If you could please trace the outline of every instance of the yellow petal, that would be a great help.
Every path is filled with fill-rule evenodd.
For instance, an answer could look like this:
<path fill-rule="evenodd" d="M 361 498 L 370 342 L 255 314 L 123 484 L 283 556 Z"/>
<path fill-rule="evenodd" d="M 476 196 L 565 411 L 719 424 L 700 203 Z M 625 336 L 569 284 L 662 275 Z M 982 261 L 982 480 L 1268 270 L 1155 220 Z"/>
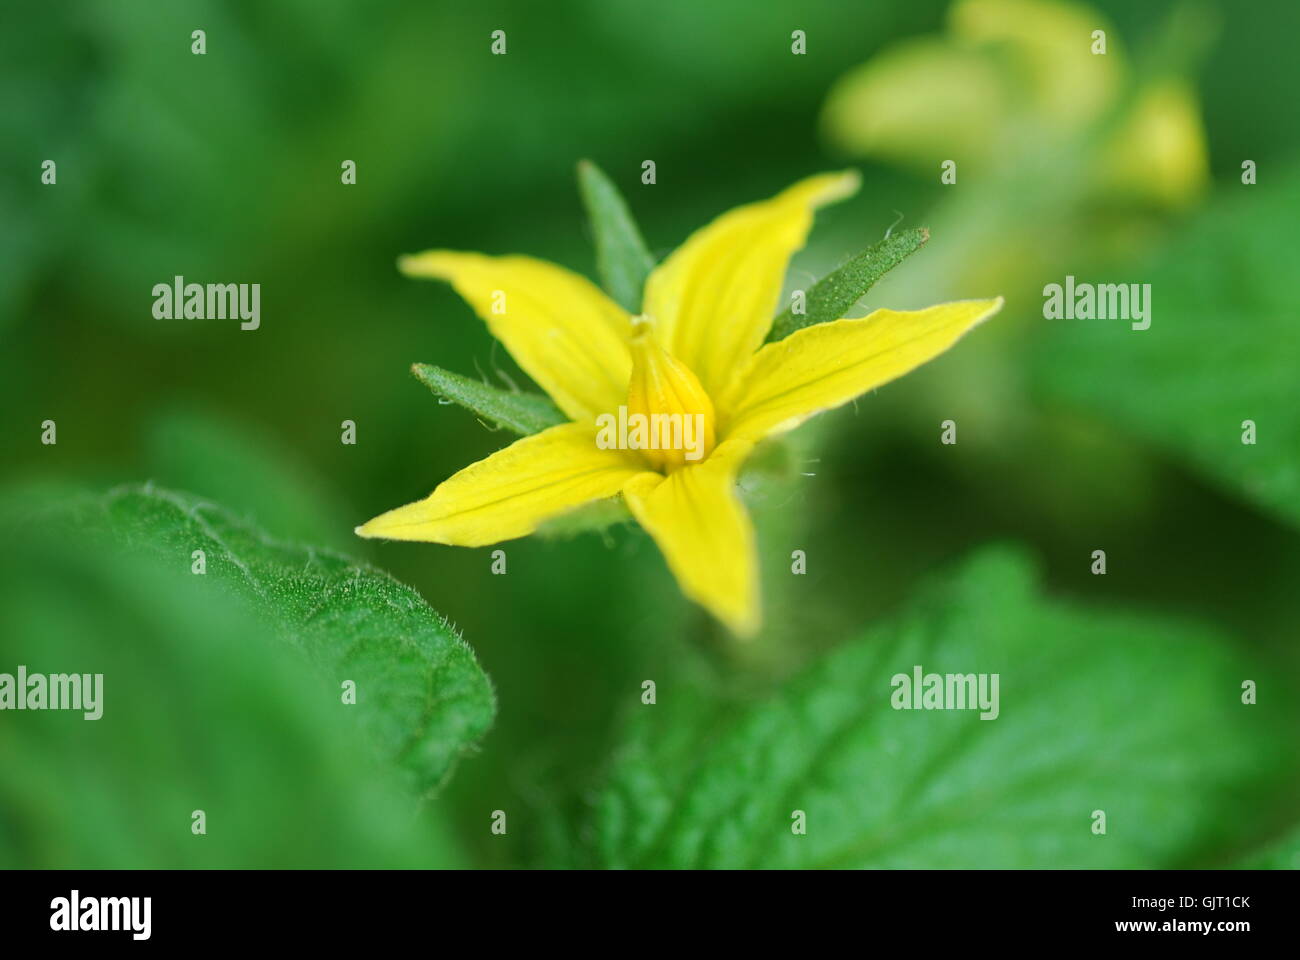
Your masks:
<path fill-rule="evenodd" d="M 725 409 L 724 429 L 726 438 L 757 438 L 793 428 L 815 414 L 841 405 L 861 394 L 901 376 L 947 350 L 967 331 L 998 311 L 1004 302 L 1000 299 L 959 301 L 916 311 L 878 310 L 861 319 L 844 319 L 805 328 L 758 351 L 740 377 Z"/>
<path fill-rule="evenodd" d="M 1204 132 L 1196 96 L 1189 83 L 1180 79 L 1168 79 L 1149 85 L 1138 94 L 1129 113 L 1104 146 L 1095 169 L 1099 189 L 1108 195 L 1125 194 L 1141 199 L 1149 199 L 1174 208 L 1187 204 L 1204 192 L 1209 179 Z"/>
<path fill-rule="evenodd" d="M 1089 6 L 1064 0 L 961 0 L 949 8 L 950 33 L 961 42 L 994 52 L 1014 72 L 1016 96 L 1026 98 L 1037 123 L 1049 131 L 1075 131 L 1097 119 L 1118 93 L 1126 68 L 1116 31 L 1101 13 Z M 1095 30 L 1103 30 L 1107 38 L 1106 54 L 1092 54 Z"/>
<path fill-rule="evenodd" d="M 625 397 L 631 366 L 629 349 L 630 317 L 586 278 L 544 261 L 520 256 L 491 257 L 480 254 L 436 250 L 402 257 L 398 267 L 408 276 L 447 280 L 487 323 L 492 334 L 504 344 L 521 368 L 551 395 L 559 407 L 575 421 L 616 410 Z"/>
<path fill-rule="evenodd" d="M 704 463 L 679 468 L 666 477 L 644 472 L 624 486 L 624 497 L 635 518 L 657 543 L 685 595 L 702 605 L 740 637 L 752 635 L 759 627 L 760 615 L 756 547 L 752 523 L 735 490 L 736 472 L 753 445 L 744 441 L 721 445 Z"/>
<path fill-rule="evenodd" d="M 804 244 L 815 208 L 851 195 L 860 183 L 856 171 L 815 176 L 799 182 L 772 199 L 734 208 L 694 234 L 649 275 L 642 310 L 653 319 L 663 348 L 693 370 L 710 394 L 722 391 L 739 363 L 759 347 L 768 332 L 779 299 L 790 256 Z"/>
<path fill-rule="evenodd" d="M 598 449 L 591 424 L 562 424 L 523 439 L 462 470 L 438 486 L 428 498 L 382 514 L 355 530 L 360 536 L 433 542 L 462 546 L 479 546 L 528 535 L 543 521 L 592 500 L 616 495 L 627 480 L 645 469 L 644 462 L 625 451 Z"/>
<path fill-rule="evenodd" d="M 832 87 L 821 120 L 832 142 L 849 151 L 907 164 L 930 175 L 948 158 L 965 170 L 1004 163 L 1010 140 L 1018 142 L 1030 131 L 1036 147 L 1060 143 L 1098 119 L 1118 94 L 1126 72 L 1115 32 L 1105 18 L 1090 7 L 1061 0 L 959 0 L 950 7 L 946 34 L 905 39 L 889 46 L 846 74 Z M 1092 31 L 1104 28 L 1109 43 L 1105 56 L 1092 54 Z"/>
<path fill-rule="evenodd" d="M 998 63 L 978 50 L 958 48 L 942 37 L 920 37 L 892 45 L 841 77 L 830 90 L 820 122 L 832 143 L 851 154 L 876 157 L 911 166 L 930 175 L 946 159 L 955 160 L 962 169 L 977 169 L 996 159 L 1005 147 L 1000 133 L 1010 112 Z"/>

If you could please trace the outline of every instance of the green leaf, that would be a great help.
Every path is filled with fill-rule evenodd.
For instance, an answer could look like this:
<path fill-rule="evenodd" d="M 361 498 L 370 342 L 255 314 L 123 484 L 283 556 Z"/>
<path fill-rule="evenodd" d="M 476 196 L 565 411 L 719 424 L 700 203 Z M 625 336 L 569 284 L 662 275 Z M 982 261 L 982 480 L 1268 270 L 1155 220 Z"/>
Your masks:
<path fill-rule="evenodd" d="M 442 784 L 458 759 L 489 729 L 495 710 L 494 692 L 471 651 L 444 618 L 429 607 L 417 593 L 385 573 L 330 551 L 277 542 L 215 505 L 185 494 L 137 485 L 71 504 L 79 527 L 104 532 L 113 540 L 165 558 L 179 570 L 190 571 L 193 551 L 203 550 L 207 559 L 203 584 L 251 603 L 282 639 L 303 652 L 336 692 L 349 680 L 356 684 L 356 704 L 348 710 L 382 757 L 401 768 L 413 789 L 428 792 Z"/>
<path fill-rule="evenodd" d="M 552 426 L 564 423 L 568 420 L 547 396 L 537 394 L 503 390 L 429 364 L 414 364 L 411 369 L 416 377 L 438 395 L 492 421 L 499 428 L 504 428 L 521 435 L 533 434 Z"/>
<path fill-rule="evenodd" d="M 228 562 L 219 558 L 207 577 L 190 574 L 188 553 L 151 553 L 88 537 L 79 529 L 42 524 L 18 531 L 7 525 L 0 543 L 0 673 L 100 675 L 99 719 L 87 719 L 83 710 L 3 711 L 0 727 L 0 868 L 48 869 L 407 868 L 460 865 L 461 861 L 435 817 L 439 803 L 417 803 L 394 768 L 381 760 L 355 721 L 369 695 L 362 660 L 345 668 L 362 686 L 358 707 L 342 704 L 338 685 L 305 668 L 300 654 L 282 642 L 283 628 L 222 588 Z M 191 504 L 194 520 L 230 534 L 214 511 Z M 105 505 L 114 514 L 133 509 L 129 499 L 116 498 Z M 192 833 L 194 810 L 204 811 L 207 834 Z M 130 525 L 142 536 L 155 524 L 141 520 Z"/>
<path fill-rule="evenodd" d="M 1229 491 L 1258 504 L 1292 524 L 1300 526 L 1300 406 L 1296 391 L 1300 359 L 1300 336 L 1296 335 L 1294 211 L 1300 206 L 1300 170 L 1277 170 L 1257 186 L 1235 187 L 1147 266 L 1076 277 L 1077 282 L 1151 283 L 1150 327 L 1135 331 L 1128 320 L 1047 320 L 1048 333 L 1032 370 L 1040 392 L 1087 411 L 1176 456 Z M 1243 421 L 1255 421 L 1256 443 L 1243 444 Z"/>
<path fill-rule="evenodd" d="M 915 228 L 896 233 L 873 245 L 816 283 L 807 293 L 806 311 L 803 315 L 795 315 L 790 307 L 775 318 L 768 337 L 768 341 L 777 341 L 802 328 L 843 318 L 847 312 L 883 275 L 921 247 L 930 237 L 926 228 Z"/>
<path fill-rule="evenodd" d="M 581 160 L 577 168 L 579 188 L 594 234 L 598 271 L 603 285 L 612 298 L 632 314 L 639 313 L 645 282 L 654 265 L 654 261 L 625 201 L 610 179 L 591 161 Z"/>
<path fill-rule="evenodd" d="M 1250 797 L 1236 797 L 1286 756 L 1278 741 L 1279 719 L 1239 701 L 1241 677 L 1254 676 L 1204 629 L 1141 615 L 1101 612 L 1043 599 L 1021 554 L 995 549 L 980 554 L 949 581 L 919 598 L 903 615 L 839 650 L 765 700 L 718 705 L 718 696 L 660 683 L 655 706 L 636 706 L 630 732 L 596 804 L 594 860 L 601 866 L 651 868 L 871 868 L 1159 867 L 1183 864 L 1214 838 L 1215 831 L 1248 829 L 1259 817 Z M 999 675 L 998 717 L 985 720 L 975 710 L 904 710 L 891 707 L 894 675 L 911 675 L 918 664 L 925 673 Z M 1093 835 L 1093 810 L 1106 812 L 1107 834 Z M 792 833 L 793 811 L 806 814 L 806 836 Z"/>
<path fill-rule="evenodd" d="M 1261 851 L 1246 857 L 1237 865 L 1242 869 L 1277 869 L 1300 870 L 1300 828 L 1293 828 L 1290 833 L 1264 847 Z"/>

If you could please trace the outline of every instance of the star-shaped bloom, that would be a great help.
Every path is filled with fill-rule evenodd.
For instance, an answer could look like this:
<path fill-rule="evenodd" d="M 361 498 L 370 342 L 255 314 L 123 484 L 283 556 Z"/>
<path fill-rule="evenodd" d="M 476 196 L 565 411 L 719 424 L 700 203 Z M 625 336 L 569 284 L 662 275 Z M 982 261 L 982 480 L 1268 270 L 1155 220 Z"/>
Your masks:
<path fill-rule="evenodd" d="M 838 407 L 940 355 L 967 331 L 1000 309 L 1002 299 L 959 301 L 915 311 L 876 310 L 868 315 L 806 327 L 765 345 L 791 254 L 803 246 L 816 208 L 852 194 L 859 184 L 855 172 L 809 177 L 770 199 L 733 209 L 698 231 L 651 272 L 645 285 L 641 315 L 634 318 L 588 279 L 535 258 L 434 250 L 402 258 L 400 266 L 407 275 L 448 281 L 477 312 L 526 373 L 549 394 L 570 421 L 526 437 L 445 479 L 427 498 L 382 514 L 356 530 L 361 536 L 475 547 L 529 535 L 543 522 L 595 500 L 622 495 L 635 520 L 654 538 L 682 589 L 741 637 L 759 627 L 760 607 L 755 532 L 736 490 L 738 470 L 760 439 L 792 429 L 819 412 Z M 689 416 L 704 428 L 695 449 L 621 449 L 599 441 L 602 424 L 622 408 L 630 414 Z"/>

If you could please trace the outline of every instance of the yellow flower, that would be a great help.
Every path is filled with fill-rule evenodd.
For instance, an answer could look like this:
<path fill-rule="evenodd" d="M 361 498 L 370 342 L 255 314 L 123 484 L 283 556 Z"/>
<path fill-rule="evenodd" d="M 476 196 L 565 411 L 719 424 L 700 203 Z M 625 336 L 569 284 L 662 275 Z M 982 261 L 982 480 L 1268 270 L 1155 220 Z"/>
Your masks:
<path fill-rule="evenodd" d="M 764 346 L 790 257 L 806 240 L 815 208 L 851 195 L 859 184 L 854 172 L 809 177 L 770 199 L 732 210 L 697 232 L 652 272 L 645 285 L 642 316 L 633 318 L 586 278 L 533 258 L 435 250 L 402 258 L 399 266 L 406 275 L 449 281 L 524 369 L 572 421 L 528 436 L 447 479 L 425 499 L 382 514 L 356 530 L 362 536 L 479 547 L 533 533 L 541 523 L 590 501 L 622 495 L 636 520 L 657 543 L 684 592 L 742 637 L 757 630 L 760 614 L 755 535 L 735 488 L 738 470 L 757 442 L 896 378 L 947 350 L 962 334 L 1000 309 L 1002 299 L 962 301 L 915 311 L 877 310 L 865 317 L 810 326 Z M 597 443 L 597 419 L 622 407 L 630 413 L 698 415 L 704 429 L 699 457 L 692 459 L 680 450 L 611 449 Z"/>
<path fill-rule="evenodd" d="M 1175 209 L 1196 199 L 1209 183 L 1206 141 L 1194 89 L 1183 77 L 1169 76 L 1136 81 L 1110 23 L 1090 6 L 1065 0 L 956 0 L 949 9 L 947 33 L 897 42 L 838 80 L 824 107 L 823 124 L 829 137 L 842 149 L 913 166 L 929 175 L 949 158 L 967 170 L 995 167 L 1004 171 L 1019 157 L 1029 156 L 1030 175 L 1037 176 L 1054 151 L 1064 158 L 1095 150 L 1096 168 L 1089 186 L 1099 195 L 1153 201 Z M 1105 54 L 1093 53 L 1095 30 L 1109 38 Z M 1109 113 L 1117 111 L 1117 123 L 1108 126 Z"/>

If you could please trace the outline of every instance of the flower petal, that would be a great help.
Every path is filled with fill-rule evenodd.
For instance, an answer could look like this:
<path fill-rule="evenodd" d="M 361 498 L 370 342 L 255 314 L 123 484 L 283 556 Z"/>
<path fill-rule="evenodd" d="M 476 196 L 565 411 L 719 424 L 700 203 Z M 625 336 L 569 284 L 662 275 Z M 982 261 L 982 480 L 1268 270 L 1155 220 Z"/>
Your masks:
<path fill-rule="evenodd" d="M 763 343 L 779 299 L 790 256 L 804 244 L 815 208 L 850 196 L 859 187 L 859 174 L 851 171 L 806 178 L 771 199 L 732 209 L 695 233 L 649 275 L 642 310 L 654 319 L 660 343 L 694 372 L 711 394 L 721 392 L 739 364 Z"/>
<path fill-rule="evenodd" d="M 1152 200 L 1172 208 L 1184 207 L 1203 193 L 1209 181 L 1204 129 L 1195 92 L 1187 81 L 1176 77 L 1150 84 L 1137 93 L 1128 114 L 1108 138 L 1094 169 L 1099 191 L 1108 196 L 1123 195 Z"/>
<path fill-rule="evenodd" d="M 490 257 L 482 254 L 435 250 L 400 258 L 399 267 L 408 276 L 447 280 L 488 325 L 490 332 L 505 345 L 520 367 L 541 386 L 574 421 L 616 410 L 625 398 L 631 366 L 627 342 L 630 335 L 630 317 L 588 279 L 544 261 L 520 256 Z"/>
<path fill-rule="evenodd" d="M 963 334 L 998 311 L 1004 302 L 1000 299 L 959 301 L 916 311 L 877 310 L 863 318 L 841 320 L 805 328 L 758 351 L 736 381 L 735 390 L 724 405 L 723 429 L 727 438 L 744 437 L 752 440 L 793 428 L 815 414 L 841 405 L 861 394 L 905 374 L 949 349 Z"/>
<path fill-rule="evenodd" d="M 635 518 L 656 542 L 685 594 L 708 610 L 739 636 L 751 636 L 759 626 L 760 614 L 756 546 L 752 523 L 734 488 L 737 471 L 753 445 L 743 441 L 722 445 L 703 463 L 679 468 L 666 477 L 645 473 L 630 480 L 624 488 L 624 497 Z"/>
<path fill-rule="evenodd" d="M 382 514 L 355 530 L 360 536 L 433 542 L 462 546 L 480 546 L 523 536 L 533 532 L 541 522 L 591 500 L 614 496 L 631 477 L 646 470 L 644 462 L 629 452 L 598 449 L 591 424 L 561 424 L 523 439 L 460 471 L 438 486 L 428 498 Z"/>

